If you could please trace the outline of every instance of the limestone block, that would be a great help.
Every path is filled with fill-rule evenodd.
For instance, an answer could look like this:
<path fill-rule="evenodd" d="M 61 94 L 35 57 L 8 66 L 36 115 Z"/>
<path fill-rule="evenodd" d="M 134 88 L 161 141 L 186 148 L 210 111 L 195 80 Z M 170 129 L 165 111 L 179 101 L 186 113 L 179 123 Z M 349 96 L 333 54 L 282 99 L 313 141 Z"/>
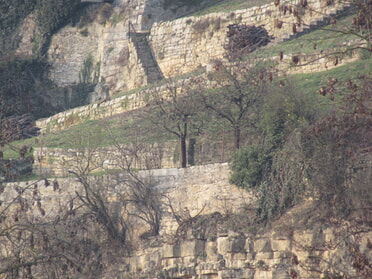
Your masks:
<path fill-rule="evenodd" d="M 218 272 L 218 279 L 229 279 L 233 278 L 246 279 L 250 279 L 255 278 L 254 276 L 255 272 L 254 270 L 246 269 L 228 269 L 226 270 L 222 270 Z"/>
<path fill-rule="evenodd" d="M 272 239 L 271 242 L 271 247 L 273 251 L 287 251 L 291 249 L 291 244 L 292 244 L 290 240 L 288 239 Z"/>
<path fill-rule="evenodd" d="M 258 252 L 255 257 L 255 259 L 256 261 L 263 260 L 273 259 L 274 255 L 274 253 L 272 252 Z"/>
<path fill-rule="evenodd" d="M 217 240 L 218 253 L 225 254 L 231 252 L 239 253 L 240 252 L 245 252 L 245 243 L 246 239 L 243 237 L 234 237 L 228 236 L 230 237 L 219 237 Z"/>
<path fill-rule="evenodd" d="M 207 256 L 206 260 L 209 261 L 217 261 L 218 259 L 218 250 L 216 241 L 208 241 L 205 246 L 205 251 Z"/>
<path fill-rule="evenodd" d="M 273 278 L 280 279 L 291 279 L 290 273 L 291 267 L 290 265 L 286 265 L 280 264 L 273 270 Z M 297 277 L 291 277 L 294 278 L 299 278 Z"/>
<path fill-rule="evenodd" d="M 298 262 L 305 262 L 309 255 L 309 252 L 302 250 L 294 250 L 296 257 L 297 255 Z"/>
<path fill-rule="evenodd" d="M 206 273 L 202 274 L 201 274 L 200 278 L 203 279 L 218 279 L 218 273 L 207 271 L 203 271 Z"/>
<path fill-rule="evenodd" d="M 217 263 L 213 262 L 199 262 L 197 266 L 196 265 L 196 270 L 198 273 L 199 274 L 204 274 L 204 275 L 212 273 L 217 273 L 218 267 Z"/>
<path fill-rule="evenodd" d="M 184 241 L 181 243 L 180 256 L 183 257 L 191 256 L 192 257 L 197 257 L 205 252 L 205 241 L 199 240 L 193 240 L 191 241 Z"/>
<path fill-rule="evenodd" d="M 165 267 L 169 267 L 178 265 L 178 264 L 182 263 L 182 262 L 181 258 L 163 258 L 161 261 L 161 265 Z"/>
<path fill-rule="evenodd" d="M 225 255 L 226 263 L 226 267 L 231 268 L 245 268 L 246 266 L 246 253 L 229 253 Z"/>
<path fill-rule="evenodd" d="M 256 253 L 246 253 L 246 258 L 248 261 L 252 261 L 255 257 Z"/>
<path fill-rule="evenodd" d="M 272 250 L 271 246 L 271 242 L 269 238 L 267 237 L 263 238 L 260 238 L 255 240 L 254 243 L 254 250 L 257 252 L 271 252 Z"/>
<path fill-rule="evenodd" d="M 295 231 L 293 235 L 293 239 L 296 246 L 296 242 L 297 244 L 302 246 L 303 247 L 309 247 L 313 244 L 313 240 L 314 236 L 313 232 L 309 231 Z"/>
<path fill-rule="evenodd" d="M 293 253 L 292 252 L 288 250 L 289 251 L 282 251 L 274 252 L 273 255 L 275 259 L 291 259 L 293 255 Z"/>
<path fill-rule="evenodd" d="M 163 258 L 175 258 L 180 257 L 181 252 L 180 245 L 171 245 L 167 244 L 163 246 Z"/>
<path fill-rule="evenodd" d="M 245 248 L 244 246 L 245 251 L 249 253 L 253 253 L 255 252 L 254 249 L 254 241 L 253 237 L 247 237 L 245 243 Z"/>
<path fill-rule="evenodd" d="M 253 278 L 256 279 L 276 279 L 273 277 L 273 273 L 270 271 L 265 270 L 257 269 L 255 273 Z"/>
<path fill-rule="evenodd" d="M 233 238 L 231 241 L 231 252 L 237 253 L 245 251 L 245 243 L 246 239 L 243 237 L 236 237 L 238 238 Z"/>

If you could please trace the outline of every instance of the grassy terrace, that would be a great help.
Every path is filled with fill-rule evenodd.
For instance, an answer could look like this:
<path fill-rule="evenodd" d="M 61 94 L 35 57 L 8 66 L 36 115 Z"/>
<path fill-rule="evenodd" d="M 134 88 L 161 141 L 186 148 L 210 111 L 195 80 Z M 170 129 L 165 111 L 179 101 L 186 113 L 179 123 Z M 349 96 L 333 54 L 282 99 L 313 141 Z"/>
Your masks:
<path fill-rule="evenodd" d="M 301 36 L 295 39 L 271 46 L 262 48 L 254 52 L 253 56 L 259 58 L 277 56 L 281 51 L 285 54 L 308 54 L 319 53 L 330 50 L 338 51 L 344 51 L 346 46 L 358 38 L 355 34 L 351 34 L 347 29 L 351 24 L 353 16 L 349 15 L 350 16 L 343 17 L 338 20 L 337 28 L 330 26 L 323 27 Z M 348 56 L 348 53 L 344 54 Z"/>
<path fill-rule="evenodd" d="M 72 148 L 77 147 L 77 136 L 86 135 L 98 142 L 100 146 L 107 146 L 112 145 L 113 138 L 120 143 L 130 143 L 135 141 L 144 142 L 159 142 L 175 139 L 167 134 L 159 134 L 152 126 L 150 121 L 146 120 L 142 117 L 146 112 L 140 109 L 133 113 L 127 113 L 103 120 L 89 121 L 62 131 L 47 134 L 40 137 L 14 142 L 13 141 L 12 146 L 19 147 L 26 145 L 38 148 L 41 146 L 55 148 Z M 277 56 L 282 51 L 286 54 L 312 53 L 330 49 L 338 48 L 347 42 L 356 38 L 356 36 L 348 33 L 334 32 L 332 26 L 328 26 L 311 32 L 296 39 L 292 40 L 273 46 L 260 49 L 250 55 L 256 58 L 270 57 Z M 335 77 L 341 81 L 350 78 L 355 78 L 372 72 L 372 58 L 365 56 L 365 59 L 324 72 L 293 75 L 291 79 L 297 88 L 301 88 L 304 93 L 308 95 L 316 96 L 320 87 L 323 86 L 330 77 Z M 220 1 L 215 5 L 200 11 L 194 15 L 199 15 L 214 12 L 236 10 L 264 4 L 272 2 L 270 0 L 258 1 L 254 0 L 250 1 L 244 0 L 227 0 Z M 214 138 L 220 133 L 219 129 L 220 125 L 214 121 L 207 120 L 209 127 L 206 127 L 206 133 L 208 137 Z M 346 16 L 338 19 L 337 26 L 338 30 L 343 30 L 351 24 L 352 16 Z M 5 158 L 14 158 L 18 157 L 18 152 L 13 148 L 5 147 L 3 150 Z M 135 89 L 130 91 L 122 92 L 116 96 L 128 95 L 133 94 L 140 89 Z M 196 71 L 183 76 L 197 75 L 200 71 Z"/>
<path fill-rule="evenodd" d="M 40 148 L 40 146 L 56 148 L 76 148 L 80 144 L 78 138 L 82 136 L 87 136 L 92 140 L 99 143 L 100 146 L 107 146 L 112 145 L 114 139 L 120 143 L 131 143 L 135 141 L 144 142 L 163 142 L 174 138 L 165 133 L 160 134 L 154 130 L 150 122 L 142 117 L 147 112 L 141 109 L 131 113 L 125 113 L 108 119 L 102 120 L 89 121 L 62 131 L 47 134 L 42 137 L 33 138 L 11 143 L 14 147 L 20 147 L 23 145 L 33 146 L 35 148 Z M 320 104 L 326 104 L 324 98 L 321 99 L 317 97 L 317 93 L 320 87 L 326 84 L 329 77 L 336 77 L 341 82 L 350 78 L 356 78 L 360 76 L 372 73 L 372 58 L 361 60 L 324 72 L 292 75 L 290 78 L 296 88 L 300 88 L 316 102 Z M 211 138 L 219 136 L 219 124 L 214 121 L 207 121 L 208 125 L 206 128 L 206 135 Z M 4 158 L 18 157 L 18 153 L 10 148 L 4 148 Z"/>
<path fill-rule="evenodd" d="M 228 12 L 236 10 L 249 8 L 266 4 L 272 3 L 274 1 L 270 0 L 225 0 L 221 1 L 215 1 L 219 3 L 201 10 L 193 14 L 193 16 L 197 16 L 204 15 L 209 13 L 224 12 Z"/>
<path fill-rule="evenodd" d="M 336 27 L 331 25 L 317 29 L 295 39 L 267 48 L 261 48 L 254 53 L 254 56 L 258 58 L 263 57 L 277 56 L 281 52 L 288 54 L 308 54 L 335 49 L 343 50 L 344 45 L 358 38 L 356 35 L 350 33 L 349 29 L 353 19 L 354 15 L 341 15 L 337 19 L 337 23 Z M 224 1 L 218 1 L 218 3 L 195 13 L 194 16 L 198 16 L 210 13 L 219 12 L 226 12 L 253 7 L 274 2 L 271 0 L 253 0 L 249 1 L 245 0 L 226 0 Z"/>

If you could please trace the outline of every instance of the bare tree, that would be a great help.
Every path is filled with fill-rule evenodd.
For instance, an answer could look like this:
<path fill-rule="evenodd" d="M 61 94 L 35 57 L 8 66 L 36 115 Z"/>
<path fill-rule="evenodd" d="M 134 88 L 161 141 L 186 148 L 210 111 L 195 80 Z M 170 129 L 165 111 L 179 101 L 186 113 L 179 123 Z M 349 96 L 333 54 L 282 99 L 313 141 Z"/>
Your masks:
<path fill-rule="evenodd" d="M 154 124 L 160 127 L 167 132 L 176 136 L 179 140 L 180 160 L 180 164 L 183 169 L 187 166 L 187 147 L 186 143 L 190 134 L 197 134 L 201 128 L 203 124 L 202 118 L 200 116 L 202 109 L 199 92 L 192 87 L 192 80 L 184 80 L 179 82 L 175 81 L 170 81 L 163 87 L 156 87 L 152 88 L 151 93 L 152 103 L 151 101 L 152 110 L 152 114 L 149 116 Z"/>
<path fill-rule="evenodd" d="M 1 250 L 0 265 L 0 277 L 5 278 L 66 278 L 73 274 L 77 276 L 88 275 L 94 267 L 94 273 L 99 274 L 102 268 L 101 252 L 96 248 L 105 242 L 104 238 L 98 239 L 95 235 L 101 234 L 101 229 L 92 218 L 87 218 L 86 212 L 74 204 L 74 198 L 63 200 L 66 196 L 59 192 L 60 196 L 54 201 L 58 203 L 52 207 L 44 201 L 44 197 L 41 190 L 42 187 L 53 187 L 48 180 L 40 180 L 29 184 L 22 184 L 15 183 L 7 186 L 2 195 L 2 203 L 0 207 L 0 246 Z M 59 191 L 55 186 L 54 191 Z"/>
<path fill-rule="evenodd" d="M 272 75 L 264 69 L 254 69 L 249 67 L 244 63 L 235 63 L 228 66 L 220 61 L 216 61 L 214 65 L 214 72 L 209 74 L 209 80 L 198 83 L 203 87 L 199 90 L 202 92 L 202 101 L 205 107 L 213 112 L 218 116 L 228 121 L 234 132 L 234 147 L 239 150 L 241 143 L 241 130 L 245 122 L 256 113 L 263 100 L 263 95 L 266 91 L 266 85 L 267 81 L 272 79 Z M 250 125 L 255 125 L 252 121 Z"/>
<path fill-rule="evenodd" d="M 132 218 L 141 220 L 150 226 L 149 235 L 155 235 L 159 234 L 161 216 L 160 199 L 160 194 L 149 174 L 147 177 L 140 176 L 137 170 L 133 169 L 136 159 L 143 151 L 140 146 L 135 144 L 129 145 L 123 145 L 118 143 L 114 137 L 112 137 L 113 146 L 109 155 L 105 154 L 105 158 L 98 158 L 98 154 L 104 154 L 103 149 L 98 147 L 99 142 L 79 148 L 72 160 L 73 164 L 67 163 L 65 167 L 75 176 L 82 187 L 81 191 L 76 191 L 76 195 L 82 204 L 96 219 L 105 229 L 110 239 L 125 244 L 127 239 L 131 238 L 128 234 L 128 229 L 133 225 Z M 91 175 L 97 170 L 111 170 L 116 170 L 116 174 L 108 175 L 108 179 L 99 179 Z M 108 166 L 103 165 L 105 159 L 111 162 Z M 109 128 L 105 131 L 111 136 L 113 136 Z"/>

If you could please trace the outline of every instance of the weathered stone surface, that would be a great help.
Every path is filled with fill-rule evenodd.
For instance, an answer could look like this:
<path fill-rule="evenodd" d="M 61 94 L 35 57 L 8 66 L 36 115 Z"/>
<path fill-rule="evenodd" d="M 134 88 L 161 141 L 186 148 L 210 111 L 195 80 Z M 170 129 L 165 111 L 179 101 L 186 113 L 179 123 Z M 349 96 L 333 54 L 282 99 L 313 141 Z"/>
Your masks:
<path fill-rule="evenodd" d="M 163 249 L 163 258 L 177 258 L 181 256 L 181 249 L 180 245 L 173 245 L 168 244 L 164 245 L 162 249 Z"/>
<path fill-rule="evenodd" d="M 297 274 L 298 278 L 319 279 L 325 277 L 325 272 L 335 268 L 343 270 L 358 279 L 358 274 L 353 266 L 354 258 L 348 246 L 343 243 L 340 234 L 347 232 L 346 228 L 339 227 L 320 230 L 316 228 L 312 230 L 294 230 L 293 235 L 293 240 L 270 232 L 260 235 L 246 235 L 228 231 L 222 236 L 218 236 L 214 239 L 205 240 L 185 239 L 176 244 L 156 242 L 152 245 L 139 246 L 133 253 L 131 257 L 124 257 L 115 261 L 122 263 L 109 268 L 110 272 L 118 274 L 117 278 L 131 278 L 138 273 L 138 277 L 149 278 L 147 274 L 153 274 L 154 270 L 171 278 L 212 278 L 216 279 L 229 278 L 245 278 L 254 279 L 258 278 L 289 279 L 290 274 Z M 185 170 L 167 169 L 152 172 L 160 187 L 168 190 L 172 188 L 183 193 L 185 189 L 203 185 L 203 176 L 221 192 L 218 188 L 222 185 L 220 180 L 223 176 L 227 184 L 228 165 L 209 165 Z M 59 210 L 58 204 L 70 197 L 76 191 L 80 190 L 74 178 L 58 179 L 58 189 L 42 181 L 37 184 L 37 197 L 41 199 L 42 206 L 48 215 L 58 214 Z M 188 207 L 194 212 L 198 212 L 202 203 L 196 201 L 197 197 L 211 195 L 209 188 L 205 190 L 198 190 L 196 195 L 192 196 L 193 190 L 189 190 L 190 199 L 183 199 L 176 195 L 171 196 L 171 200 L 179 203 L 176 208 Z M 7 184 L 0 196 L 1 201 L 0 210 L 17 195 L 14 186 L 25 187 L 29 186 L 25 183 Z M 359 250 L 371 261 L 371 233 L 360 234 Z M 172 235 L 174 231 L 168 229 L 172 226 L 163 223 L 176 223 L 171 216 L 162 219 L 162 236 Z M 210 203 L 206 213 L 211 213 L 218 209 L 218 203 Z M 110 177 L 98 178 L 101 186 L 110 182 Z M 34 205 L 31 209 L 36 219 L 42 217 Z M 233 195 L 235 186 L 224 184 L 228 189 L 228 195 Z M 31 192 L 25 194 L 25 198 L 32 200 L 36 197 Z M 320 245 L 317 249 L 309 249 L 308 245 Z M 338 245 L 327 248 L 326 244 L 337 243 Z M 102 278 L 110 279 L 114 277 L 106 275 Z M 7 253 L 4 246 L 0 252 Z M 224 175 L 220 172 L 225 169 Z M 213 194 L 209 199 L 213 200 Z"/>
<path fill-rule="evenodd" d="M 255 260 L 257 261 L 264 260 L 262 261 L 273 259 L 274 255 L 274 253 L 272 252 L 257 252 L 256 257 L 255 255 Z"/>
<path fill-rule="evenodd" d="M 254 243 L 254 250 L 258 252 L 264 252 L 264 253 L 268 252 L 272 252 L 271 243 L 270 238 L 266 237 L 262 238 L 260 238 L 255 240 Z"/>
<path fill-rule="evenodd" d="M 193 240 L 189 241 L 184 241 L 181 245 L 181 257 L 199 257 L 203 255 L 204 255 L 205 250 L 205 241 L 199 240 Z"/>
<path fill-rule="evenodd" d="M 168 22 L 158 22 L 152 27 L 163 15 L 158 12 L 163 9 L 161 0 L 140 0 L 136 1 L 116 0 L 114 12 L 119 15 L 119 8 L 131 4 L 135 13 L 122 13 L 119 22 L 93 23 L 87 26 L 88 37 L 84 37 L 80 29 L 69 25 L 53 37 L 48 54 L 48 58 L 52 65 L 51 78 L 61 86 L 72 84 L 79 81 L 79 72 L 87 55 L 92 54 L 95 62 L 101 62 L 101 78 L 104 78 L 111 88 L 111 95 L 118 91 L 141 86 L 148 83 L 134 45 L 127 37 L 129 19 L 138 30 L 151 29 L 150 41 L 161 69 L 169 77 L 194 70 L 211 64 L 211 60 L 224 57 L 223 45 L 226 39 L 226 26 L 231 23 L 264 24 L 268 31 L 278 37 L 289 31 L 284 28 L 280 30 L 273 30 L 274 18 L 280 14 L 272 4 L 231 13 L 218 13 L 197 18 L 189 17 Z M 133 278 L 135 272 L 140 270 L 152 272 L 156 269 L 162 272 L 169 278 L 200 278 L 217 279 L 244 278 L 251 279 L 264 278 L 287 279 L 291 271 L 295 271 L 299 278 L 323 278 L 330 268 L 338 268 L 347 272 L 357 278 L 358 274 L 353 268 L 353 256 L 348 247 L 342 245 L 326 250 L 327 246 L 332 247 L 341 241 L 336 229 L 330 228 L 323 231 L 311 230 L 298 230 L 293 232 L 293 239 L 277 237 L 273 234 L 247 236 L 226 231 L 217 235 L 215 241 L 206 241 L 191 239 L 182 240 L 178 245 L 166 244 L 158 249 L 146 247 L 133 252 L 133 256 L 120 259 L 123 263 L 118 268 L 119 274 L 116 278 Z M 242 204 L 254 202 L 254 198 L 248 193 L 244 193 L 228 183 L 228 164 L 216 164 L 185 169 L 164 169 L 151 171 L 159 188 L 166 190 L 174 207 L 177 212 L 186 211 L 191 216 L 195 216 L 204 207 L 203 214 L 237 210 Z M 44 129 L 56 130 L 91 119 L 99 119 L 145 105 L 146 90 L 141 90 L 135 94 L 68 111 L 37 122 Z M 66 200 L 80 188 L 73 178 L 58 179 L 59 188 L 55 189 L 40 182 L 37 186 L 37 194 L 40 198 L 44 209 L 49 215 L 58 214 L 58 202 Z M 314 59 L 318 62 L 303 68 L 293 67 L 288 69 L 291 56 L 285 56 L 278 68 L 287 72 L 304 72 L 324 70 L 335 66 L 331 59 L 321 59 L 316 55 L 299 57 L 303 63 Z M 42 165 L 36 167 L 49 171 L 59 164 L 58 158 L 70 159 L 77 154 L 75 150 L 44 149 L 43 153 L 36 153 L 36 158 L 46 158 Z M 161 236 L 173 235 L 178 225 L 168 207 L 163 205 L 164 214 L 161 226 Z M 30 55 L 31 43 L 35 27 L 32 23 L 32 18 L 28 18 L 24 24 L 28 25 L 22 37 L 22 46 L 19 50 L 19 54 Z M 361 235 L 360 250 L 372 262 L 371 246 L 372 234 Z M 11 187 L 17 186 L 28 187 L 25 183 L 8 185 L 0 197 L 5 206 L 16 196 Z M 309 1 L 313 5 L 326 13 L 327 7 L 319 1 Z M 102 164 L 107 167 L 114 164 L 113 157 L 105 157 Z M 290 24 L 298 19 L 289 14 L 283 19 Z M 40 214 L 34 205 L 31 210 L 36 218 L 40 218 Z M 107 200 L 111 203 L 117 202 L 114 196 Z M 60 167 L 61 175 L 65 175 L 66 170 Z M 0 253 L 8 253 L 3 247 Z M 110 153 L 106 148 L 101 153 Z M 149 175 L 143 171 L 140 175 Z M 304 17 L 305 23 L 310 18 Z M 102 185 L 110 180 L 107 178 Z M 191 237 L 192 233 L 185 234 Z"/>
<path fill-rule="evenodd" d="M 205 245 L 206 259 L 208 261 L 214 261 L 214 262 L 218 261 L 218 250 L 216 241 L 207 241 Z"/>
<path fill-rule="evenodd" d="M 287 251 L 291 249 L 291 241 L 288 239 L 273 239 L 271 242 L 271 246 L 273 251 Z"/>

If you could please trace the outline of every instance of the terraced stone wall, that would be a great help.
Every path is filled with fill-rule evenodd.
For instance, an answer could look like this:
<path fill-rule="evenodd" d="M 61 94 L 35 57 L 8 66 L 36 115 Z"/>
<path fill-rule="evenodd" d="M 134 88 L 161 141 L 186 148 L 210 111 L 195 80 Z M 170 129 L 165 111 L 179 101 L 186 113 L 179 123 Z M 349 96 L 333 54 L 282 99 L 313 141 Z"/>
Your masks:
<path fill-rule="evenodd" d="M 33 155 L 35 159 L 32 169 L 34 174 L 40 174 L 44 176 L 50 176 L 63 177 L 68 175 L 68 171 L 76 169 L 76 162 L 84 163 L 84 156 L 92 151 L 93 156 L 90 164 L 95 166 L 94 172 L 99 172 L 116 169 L 123 169 L 122 163 L 124 158 L 123 153 L 116 147 L 103 147 L 93 150 L 69 149 L 41 147 L 35 149 Z M 133 159 L 132 166 L 137 169 L 180 168 L 179 157 L 179 147 L 178 143 L 173 141 L 162 144 L 141 145 L 141 149 L 139 149 Z M 195 152 L 192 156 L 193 165 L 198 165 L 225 162 L 229 160 L 233 149 L 227 147 L 227 143 L 218 140 L 211 142 L 196 142 L 194 148 Z M 134 148 L 131 145 L 125 146 L 123 144 L 122 148 Z"/>
<path fill-rule="evenodd" d="M 169 198 L 162 201 L 162 216 L 160 238 L 134 241 L 131 256 L 121 256 L 115 260 L 115 264 L 106 263 L 107 270 L 103 278 L 160 278 L 223 279 L 237 278 L 246 279 L 290 279 L 295 278 L 314 279 L 329 278 L 333 275 L 346 275 L 353 278 L 364 278 L 362 273 L 368 270 L 367 264 L 372 261 L 371 245 L 372 233 L 354 228 L 349 226 L 348 222 L 333 224 L 325 224 L 311 225 L 296 229 L 297 224 L 290 211 L 285 219 L 273 223 L 271 229 L 260 231 L 248 226 L 240 232 L 234 232 L 231 226 L 219 224 L 218 220 L 224 215 L 235 212 L 245 205 L 254 209 L 255 199 L 252 194 L 241 190 L 228 183 L 228 164 L 212 164 L 184 169 L 165 169 L 140 172 L 143 177 L 151 176 L 159 190 L 163 191 Z M 15 189 L 25 188 L 24 198 L 30 199 L 28 213 L 41 220 L 59 213 L 60 206 L 67 203 L 74 194 L 82 189 L 75 178 L 56 178 L 59 188 L 57 189 L 41 180 L 36 187 L 29 188 L 29 182 L 8 183 L 0 196 L 0 210 L 8 206 L 19 193 Z M 199 216 L 199 228 L 208 223 L 208 218 L 214 218 L 215 222 L 206 229 L 199 230 L 186 227 L 184 237 L 176 238 L 176 232 L 179 227 L 169 206 L 169 201 L 177 213 L 183 213 L 190 217 Z M 104 176 L 91 178 L 104 187 L 110 184 L 110 180 L 115 181 L 115 177 Z M 147 227 L 141 223 L 137 233 L 143 233 Z M 46 218 L 38 211 L 38 204 L 44 209 Z M 366 264 L 360 266 L 360 260 Z M 34 202 L 37 197 L 39 203 Z M 311 203 L 310 199 L 305 203 Z M 106 193 L 110 193 L 108 188 Z"/>
<path fill-rule="evenodd" d="M 298 20 L 294 14 L 288 12 L 284 14 L 280 9 L 280 6 L 275 6 L 274 3 L 237 11 L 214 13 L 198 17 L 187 17 L 171 21 L 155 23 L 151 29 L 150 42 L 159 65 L 165 77 L 171 77 L 186 73 L 195 70 L 199 67 L 203 67 L 215 59 L 223 59 L 225 52 L 224 46 L 227 42 L 227 38 L 226 34 L 228 25 L 233 24 L 262 25 L 267 31 L 271 35 L 276 39 L 280 39 L 284 36 L 293 34 L 293 24 L 297 24 Z M 315 11 L 319 11 L 320 15 L 334 12 L 342 6 L 337 0 L 334 5 L 327 6 L 326 1 L 313 0 L 315 1 L 308 1 L 310 7 Z M 295 0 L 283 2 L 282 4 L 298 6 L 298 10 L 302 10 L 302 25 L 313 24 L 314 19 L 316 12 L 311 13 L 307 10 L 300 9 L 300 1 Z M 281 29 L 275 27 L 276 19 L 283 22 Z"/>

